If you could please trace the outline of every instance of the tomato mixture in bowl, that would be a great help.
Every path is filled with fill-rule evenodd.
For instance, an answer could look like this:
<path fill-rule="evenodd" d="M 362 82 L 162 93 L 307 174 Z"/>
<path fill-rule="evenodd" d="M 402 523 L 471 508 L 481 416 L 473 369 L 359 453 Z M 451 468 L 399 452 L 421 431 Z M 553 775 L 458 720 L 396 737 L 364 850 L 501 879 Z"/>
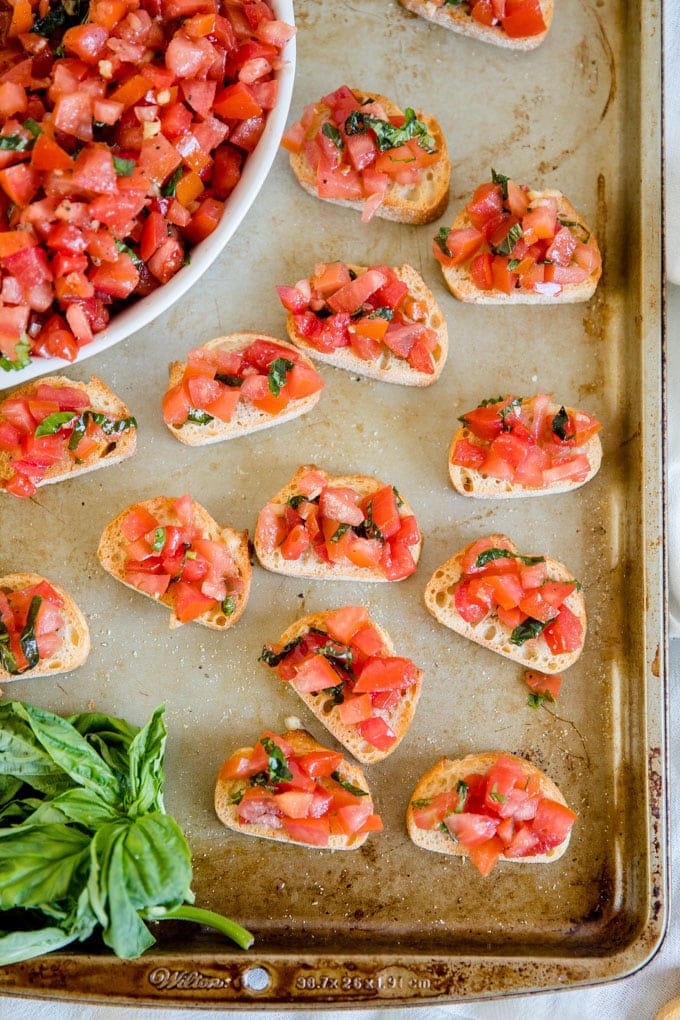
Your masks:
<path fill-rule="evenodd" d="M 34 358 L 73 360 L 106 329 L 106 347 L 156 316 L 191 285 L 222 248 L 258 192 L 276 151 L 292 89 L 292 65 L 281 56 L 294 31 L 264 0 L 101 0 L 48 3 L 44 0 L 16 0 L 7 26 L 0 64 L 0 367 L 12 385 Z M 160 291 L 159 300 L 148 300 L 117 327 L 121 310 Z M 250 179 L 229 204 L 230 216 L 222 216 L 228 200 L 248 170 Z M 286 107 L 272 126 L 269 112 Z M 262 156 L 258 142 L 269 131 Z M 292 14 L 289 3 L 273 5 Z M 47 361 L 31 375 L 50 369 Z"/>

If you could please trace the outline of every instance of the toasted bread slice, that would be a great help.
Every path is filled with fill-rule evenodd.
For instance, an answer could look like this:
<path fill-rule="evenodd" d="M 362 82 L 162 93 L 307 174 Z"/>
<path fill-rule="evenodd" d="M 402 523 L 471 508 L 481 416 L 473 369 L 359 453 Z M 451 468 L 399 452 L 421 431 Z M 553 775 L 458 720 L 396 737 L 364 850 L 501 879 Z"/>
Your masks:
<path fill-rule="evenodd" d="M 448 832 L 437 827 L 432 829 L 419 828 L 414 819 L 414 808 L 424 801 L 430 801 L 439 794 L 450 791 L 456 791 L 458 782 L 474 774 L 487 775 L 500 757 L 510 759 L 522 769 L 528 780 L 535 784 L 539 796 L 567 807 L 564 797 L 554 782 L 541 770 L 528 760 L 505 752 L 493 751 L 471 754 L 461 759 L 442 758 L 422 776 L 413 792 L 407 809 L 406 824 L 409 836 L 416 845 L 428 850 L 449 855 L 470 857 L 470 850 L 459 841 L 455 841 Z M 546 851 L 528 856 L 506 856 L 502 852 L 497 860 L 521 864 L 541 864 L 550 863 L 560 858 L 568 848 L 572 829 L 560 843 Z"/>
<path fill-rule="evenodd" d="M 63 376 L 52 376 L 29 381 L 0 398 L 0 421 L 3 421 L 2 402 L 8 397 L 28 397 L 34 395 L 40 386 L 75 389 L 82 391 L 88 397 L 88 406 L 84 412 L 74 412 L 74 417 L 88 411 L 105 415 L 108 419 L 128 423 L 128 427 L 106 435 L 105 439 L 89 452 L 77 457 L 71 456 L 67 449 L 62 459 L 47 467 L 44 476 L 34 482 L 36 487 L 61 481 L 67 478 L 119 463 L 132 455 L 136 450 L 137 431 L 136 422 L 126 405 L 102 380 L 93 375 L 87 383 L 70 380 Z M 8 451 L 0 450 L 0 491 L 3 491 L 3 482 L 13 477 L 12 456 Z"/>
<path fill-rule="evenodd" d="M 250 590 L 251 572 L 247 531 L 239 532 L 230 527 L 218 525 L 203 506 L 192 499 L 194 525 L 201 530 L 201 538 L 222 544 L 231 556 L 235 575 L 241 589 L 235 594 L 235 605 L 231 612 L 225 612 L 219 602 L 193 620 L 198 623 L 216 630 L 225 630 L 235 625 L 245 610 Z M 126 580 L 126 540 L 121 529 L 122 524 L 132 507 L 126 507 L 104 529 L 98 547 L 98 557 L 104 569 L 121 582 L 136 591 L 166 605 L 171 611 L 169 626 L 173 628 L 183 625 L 175 612 L 173 595 L 171 590 L 158 597 L 148 594 Z M 172 498 L 162 496 L 150 499 L 134 505 L 144 508 L 166 526 L 181 526 L 182 522 L 175 511 Z"/>
<path fill-rule="evenodd" d="M 516 287 L 509 294 L 497 289 L 482 290 L 473 281 L 468 263 L 440 266 L 446 283 L 453 296 L 464 302 L 483 304 L 561 304 L 588 301 L 594 293 L 601 275 L 601 259 L 583 282 L 563 284 L 559 293 L 542 292 Z M 561 191 L 553 189 L 539 190 L 529 190 L 528 194 L 530 206 L 540 204 L 541 200 L 553 198 L 557 201 L 557 219 L 570 224 L 588 239 L 588 243 L 599 250 L 596 238 L 592 230 Z M 462 229 L 472 226 L 468 212 L 464 208 L 455 219 L 450 229 Z"/>
<path fill-rule="evenodd" d="M 498 25 L 487 26 L 472 18 L 466 6 L 446 5 L 429 0 L 399 0 L 403 7 L 423 18 L 452 31 L 479 41 L 493 44 L 505 48 L 523 51 L 533 50 L 545 39 L 553 19 L 554 7 L 553 0 L 540 0 L 541 11 L 546 30 L 531 36 L 515 37 L 509 35 Z"/>
<path fill-rule="evenodd" d="M 201 424 L 189 420 L 181 425 L 175 425 L 166 420 L 166 424 L 176 439 L 187 445 L 195 446 L 209 444 L 248 434 L 283 423 L 307 413 L 317 404 L 321 394 L 320 390 L 298 399 L 292 399 L 283 410 L 273 414 L 259 408 L 249 400 L 240 399 L 229 422 L 208 414 L 209 420 Z M 239 352 L 258 339 L 282 348 L 282 357 L 286 358 L 286 352 L 292 353 L 295 360 L 314 372 L 314 367 L 308 357 L 289 342 L 252 331 L 242 331 L 210 340 L 201 347 L 206 351 Z M 185 362 L 174 362 L 170 365 L 168 390 L 181 384 L 186 366 Z"/>
<path fill-rule="evenodd" d="M 68 672 L 83 664 L 87 658 L 90 650 L 90 636 L 87 621 L 73 598 L 62 588 L 50 580 L 46 582 L 62 602 L 57 610 L 63 621 L 56 632 L 60 640 L 58 647 L 52 652 L 40 658 L 36 665 L 19 673 L 12 672 L 4 666 L 0 656 L 0 680 L 5 682 L 15 680 L 49 676 Z M 22 592 L 47 581 L 43 576 L 28 572 L 19 572 L 0 577 L 0 595 L 6 596 L 11 593 Z M 3 616 L 0 611 L 0 623 Z"/>
<path fill-rule="evenodd" d="M 466 426 L 462 425 L 454 435 L 449 448 L 448 459 L 449 473 L 453 487 L 461 495 L 482 499 L 504 499 L 557 494 L 573 490 L 580 487 L 593 478 L 600 468 L 602 459 L 602 447 L 599 435 L 595 434 L 582 445 L 570 448 L 573 452 L 584 455 L 588 459 L 589 468 L 586 476 L 579 480 L 565 479 L 553 482 L 543 487 L 532 487 L 513 481 L 483 474 L 480 470 L 471 467 L 456 465 L 453 461 L 453 454 L 457 443 L 462 439 L 486 449 L 488 447 L 471 432 Z M 548 416 L 553 417 L 559 412 L 562 405 L 551 403 L 546 412 Z M 566 413 L 571 417 L 577 412 L 572 408 L 565 408 Z"/>
<path fill-rule="evenodd" d="M 289 337 L 296 347 L 308 354 L 310 358 L 380 381 L 408 386 L 428 386 L 437 381 L 444 367 L 448 353 L 448 331 L 446 321 L 433 294 L 417 271 L 406 263 L 393 269 L 398 278 L 408 286 L 409 294 L 426 312 L 422 325 L 434 331 L 437 336 L 437 344 L 431 352 L 433 371 L 429 373 L 413 367 L 405 357 L 401 357 L 382 344 L 379 356 L 373 361 L 360 357 L 348 346 L 327 352 L 318 349 L 305 338 L 296 327 L 294 315 L 288 312 L 287 329 Z M 349 265 L 358 276 L 365 272 L 368 267 Z"/>
<path fill-rule="evenodd" d="M 247 785 L 247 780 L 240 778 L 224 778 L 224 765 L 217 777 L 214 798 L 215 811 L 220 821 L 228 828 L 243 834 L 316 849 L 321 847 L 292 838 L 283 827 L 256 821 L 252 823 L 241 821 L 238 814 L 238 804 Z M 352 764 L 343 759 L 336 770 L 343 781 L 366 792 L 362 802 L 373 811 L 373 802 L 365 776 L 360 767 Z M 283 739 L 291 746 L 296 755 L 318 752 L 322 752 L 327 749 L 303 729 L 293 729 L 282 734 Z M 341 850 L 356 850 L 367 840 L 368 832 L 346 835 L 341 833 L 329 835 L 327 845 L 322 849 Z M 248 755 L 253 748 L 246 747 L 234 752 Z M 325 780 L 321 777 L 317 781 L 323 786 Z"/>
<path fill-rule="evenodd" d="M 493 611 L 478 623 L 468 623 L 457 610 L 454 599 L 456 588 L 463 575 L 462 563 L 466 552 L 471 546 L 466 546 L 434 571 L 426 587 L 424 597 L 426 607 L 439 622 L 472 641 L 483 646 L 528 668 L 549 674 L 562 672 L 576 661 L 581 653 L 585 640 L 587 624 L 584 597 L 578 587 L 565 599 L 564 604 L 578 619 L 581 625 L 581 642 L 574 651 L 553 654 L 542 636 L 517 645 L 511 641 L 512 628 L 502 623 Z M 546 555 L 548 581 L 572 582 L 574 577 L 567 567 Z M 489 537 L 493 544 L 507 549 L 519 556 L 517 546 L 501 533 Z"/>
<path fill-rule="evenodd" d="M 283 516 L 287 507 L 300 498 L 308 498 L 308 494 L 301 491 L 300 481 L 312 473 L 319 478 L 319 493 L 326 485 L 335 488 L 347 487 L 364 497 L 368 496 L 385 487 L 384 483 L 371 476 L 357 475 L 333 476 L 313 465 L 302 465 L 293 477 L 265 506 L 258 517 L 253 544 L 258 561 L 267 570 L 289 576 L 338 580 L 381 582 L 391 580 L 379 569 L 372 566 L 360 566 L 348 560 L 329 562 L 323 559 L 315 552 L 313 543 L 294 559 L 285 558 L 279 546 L 271 548 L 265 518 L 270 513 L 276 516 Z M 415 566 L 418 562 L 422 547 L 422 536 L 419 532 L 418 541 L 408 547 Z M 414 516 L 412 508 L 400 493 L 399 516 L 403 518 Z"/>
<path fill-rule="evenodd" d="M 397 703 L 392 707 L 375 711 L 376 715 L 382 718 L 392 731 L 396 738 L 393 744 L 385 749 L 380 749 L 363 737 L 355 724 L 345 724 L 341 719 L 335 699 L 325 691 L 311 692 L 297 690 L 294 680 L 289 684 L 319 720 L 338 741 L 361 763 L 370 764 L 382 760 L 394 751 L 402 740 L 411 724 L 421 692 L 423 671 L 418 668 L 416 682 L 405 689 Z M 312 630 L 327 632 L 327 621 L 333 611 L 324 611 L 311 614 L 296 621 L 282 634 L 277 643 L 277 648 L 282 648 Z M 391 656 L 395 654 L 393 642 L 389 634 L 373 620 L 368 619 L 368 623 L 381 637 L 383 648 L 377 655 Z"/>
<path fill-rule="evenodd" d="M 418 184 L 401 184 L 394 180 L 389 183 L 382 202 L 371 213 L 382 219 L 411 224 L 426 224 L 438 219 L 448 206 L 451 165 L 443 132 L 435 118 L 417 110 L 416 117 L 425 124 L 434 142 L 438 157 L 435 163 L 423 169 L 421 180 Z M 309 163 L 303 147 L 300 152 L 290 152 L 290 165 L 301 187 L 310 195 L 318 197 L 316 169 Z M 404 113 L 393 101 L 382 95 L 353 88 L 351 90 L 360 103 L 377 102 L 388 117 L 400 116 Z M 322 197 L 325 201 L 364 212 L 366 199 L 360 200 Z"/>

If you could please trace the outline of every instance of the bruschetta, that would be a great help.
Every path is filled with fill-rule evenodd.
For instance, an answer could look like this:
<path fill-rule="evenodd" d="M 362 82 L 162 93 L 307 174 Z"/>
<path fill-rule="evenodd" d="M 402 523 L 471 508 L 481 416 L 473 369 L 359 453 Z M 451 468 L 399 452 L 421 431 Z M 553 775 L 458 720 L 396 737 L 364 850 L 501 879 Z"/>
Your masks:
<path fill-rule="evenodd" d="M 194 446 L 212 443 L 251 433 L 298 417 L 310 411 L 318 402 L 324 382 L 309 359 L 290 343 L 254 332 L 246 331 L 216 338 L 197 348 L 190 350 L 186 362 L 175 362 L 170 365 L 168 389 L 163 399 L 163 414 L 166 425 L 178 441 Z"/>
<path fill-rule="evenodd" d="M 309 194 L 340 205 L 361 210 L 363 222 L 367 222 L 374 216 L 403 223 L 420 224 L 432 222 L 445 211 L 449 199 L 450 162 L 442 129 L 433 117 L 408 107 L 403 111 L 392 101 L 384 96 L 344 85 L 305 108 L 301 118 L 284 133 L 282 144 L 289 152 L 291 167 L 301 187 Z"/>
<path fill-rule="evenodd" d="M 471 543 L 435 570 L 425 589 L 425 604 L 434 617 L 441 623 L 467 638 L 524 666 L 547 674 L 560 673 L 577 660 L 583 648 L 586 632 L 586 610 L 580 583 L 564 565 L 546 556 L 523 555 L 506 535 L 492 534 Z"/>
<path fill-rule="evenodd" d="M 251 575 L 247 532 L 239 532 L 230 527 L 218 525 L 203 507 L 187 494 L 179 498 L 157 497 L 129 506 L 106 526 L 99 541 L 98 554 L 102 566 L 114 577 L 129 587 L 167 606 L 170 610 L 170 628 L 192 621 L 214 629 L 224 630 L 234 625 L 244 613 L 249 594 Z"/>
<path fill-rule="evenodd" d="M 290 286 L 277 286 L 279 297 L 287 312 L 287 331 L 292 342 L 312 358 L 380 381 L 411 386 L 428 386 L 439 378 L 448 354 L 448 333 L 445 319 L 433 295 L 419 274 L 408 264 L 393 268 L 383 265 L 366 267 L 338 262 L 316 264 L 310 277 Z"/>
<path fill-rule="evenodd" d="M 0 681 L 50 676 L 70 671 L 85 663 L 90 650 L 90 636 L 87 621 L 73 598 L 59 586 L 39 575 L 27 572 L 22 572 L 0 576 Z"/>
<path fill-rule="evenodd" d="M 405 8 L 423 18 L 461 35 L 509 49 L 529 51 L 535 49 L 545 38 L 551 25 L 554 9 L 554 0 L 398 0 Z"/>
<path fill-rule="evenodd" d="M 355 850 L 365 842 L 369 833 L 382 831 L 382 821 L 376 813 L 366 779 L 360 768 L 347 762 L 341 753 L 324 747 L 302 729 L 293 729 L 281 735 L 266 730 L 253 747 L 238 748 L 222 765 L 217 776 L 214 799 L 216 814 L 224 825 L 239 833 L 311 847 L 335 850 Z"/>
<path fill-rule="evenodd" d="M 136 448 L 137 423 L 124 403 L 95 375 L 88 383 L 72 381 L 65 377 L 54 376 L 28 382 L 0 398 L 0 489 L 19 497 L 33 496 L 40 486 L 118 463 L 131 456 Z"/>
<path fill-rule="evenodd" d="M 388 633 L 368 616 L 366 609 L 360 606 L 347 606 L 339 609 L 314 613 L 298 620 L 285 631 L 276 643 L 264 646 L 260 659 L 294 690 L 333 736 L 361 763 L 370 764 L 383 759 L 396 749 L 410 726 L 421 691 L 423 673 L 409 658 L 395 655 L 392 641 Z"/>
<path fill-rule="evenodd" d="M 440 263 L 446 284 L 453 295 L 461 301 L 486 304 L 518 303 L 523 304 L 548 304 L 586 301 L 593 295 L 601 274 L 601 255 L 594 232 L 559 190 L 536 191 L 492 170 L 492 180 L 480 185 L 450 228 L 442 227 L 433 240 L 433 254 Z"/>
<path fill-rule="evenodd" d="M 407 810 L 406 823 L 409 836 L 416 845 L 431 851 L 469 858 L 482 875 L 487 875 L 498 862 L 545 864 L 558 860 L 567 848 L 577 813 L 570 809 L 558 787 L 542 770 L 524 758 L 504 752 L 493 751 L 473 754 L 457 760 L 444 757 L 421 777 L 411 797 Z"/>
<path fill-rule="evenodd" d="M 290 481 L 260 510 L 255 531 L 254 546 L 258 560 L 265 569 L 291 576 L 337 580 L 399 581 L 415 573 L 422 545 L 422 538 L 415 515 L 406 500 L 393 487 L 369 476 L 357 475 L 333 476 L 313 465 L 300 466 Z"/>
<path fill-rule="evenodd" d="M 602 458 L 602 448 L 599 436 L 600 423 L 589 413 L 560 405 L 547 393 L 528 398 L 509 396 L 484 401 L 476 408 L 460 416 L 461 427 L 456 431 L 450 445 L 448 463 L 452 486 L 460 494 L 477 498 L 509 498 L 566 492 L 584 485 L 598 472 Z"/>

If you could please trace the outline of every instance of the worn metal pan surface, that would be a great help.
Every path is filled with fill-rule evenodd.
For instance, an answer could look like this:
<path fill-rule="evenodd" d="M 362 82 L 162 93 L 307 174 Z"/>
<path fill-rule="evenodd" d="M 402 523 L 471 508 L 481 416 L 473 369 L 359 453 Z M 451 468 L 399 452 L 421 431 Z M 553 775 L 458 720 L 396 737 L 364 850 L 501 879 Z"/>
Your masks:
<path fill-rule="evenodd" d="M 297 0 L 298 70 L 292 113 L 345 81 L 435 114 L 445 128 L 453 163 L 450 211 L 429 228 L 359 222 L 358 214 L 313 200 L 297 187 L 281 152 L 266 186 L 226 251 L 191 292 L 151 326 L 71 374 L 81 379 L 93 370 L 121 393 L 140 421 L 138 453 L 124 465 L 42 490 L 30 501 L 1 500 L 0 571 L 38 570 L 72 590 L 90 620 L 94 648 L 86 667 L 56 680 L 15 682 L 4 693 L 66 713 L 95 707 L 141 724 L 157 703 L 167 704 L 167 807 L 182 823 L 193 848 L 197 902 L 236 917 L 256 933 L 255 947 L 245 955 L 204 931 L 159 925 L 157 946 L 136 962 L 120 962 L 95 944 L 0 970 L 0 991 L 79 999 L 208 1007 L 430 1003 L 604 981 L 633 972 L 653 955 L 663 935 L 666 912 L 664 789 L 663 391 L 660 274 L 660 5 L 560 0 L 548 40 L 532 54 L 512 53 L 454 36 L 405 12 L 398 4 L 363 0 L 342 4 Z M 211 809 L 215 773 L 228 752 L 296 713 L 318 738 L 326 733 L 256 661 L 264 641 L 275 639 L 299 614 L 361 600 L 427 674 L 413 727 L 395 754 L 367 771 L 386 828 L 353 854 L 315 852 L 229 834 Z M 218 520 L 252 532 L 258 509 L 306 461 L 336 473 L 367 473 L 395 484 L 414 506 L 426 539 L 418 573 L 400 584 L 359 586 L 287 579 L 254 567 L 251 603 L 238 626 L 222 634 L 191 625 L 169 631 L 166 612 L 104 575 L 94 555 L 102 529 L 116 511 L 141 498 L 190 491 Z M 196 449 L 178 445 L 162 424 L 159 405 L 170 361 L 213 336 L 246 328 L 283 336 L 284 320 L 273 286 L 297 281 L 318 259 L 415 264 L 435 291 L 448 320 L 451 353 L 442 377 L 431 389 L 413 390 L 376 383 L 326 367 L 323 400 L 307 418 L 228 443 Z M 559 187 L 594 226 L 604 248 L 605 274 L 593 301 L 557 308 L 462 306 L 447 293 L 430 252 L 431 238 L 492 168 L 535 186 Z M 463 544 L 490 531 L 505 531 L 526 552 L 547 553 L 567 564 L 583 584 L 589 615 L 587 649 L 565 678 L 558 705 L 530 709 L 518 667 L 456 636 L 429 617 L 421 596 L 432 571 Z M 579 814 L 567 855 L 551 866 L 502 865 L 484 879 L 467 863 L 416 849 L 405 836 L 404 811 L 417 778 L 444 753 L 455 757 L 495 747 L 526 755 L 550 773 Z M 603 421 L 604 464 L 598 477 L 577 492 L 532 500 L 477 502 L 455 495 L 448 482 L 446 453 L 458 414 L 501 390 L 530 395 L 543 389 Z"/>

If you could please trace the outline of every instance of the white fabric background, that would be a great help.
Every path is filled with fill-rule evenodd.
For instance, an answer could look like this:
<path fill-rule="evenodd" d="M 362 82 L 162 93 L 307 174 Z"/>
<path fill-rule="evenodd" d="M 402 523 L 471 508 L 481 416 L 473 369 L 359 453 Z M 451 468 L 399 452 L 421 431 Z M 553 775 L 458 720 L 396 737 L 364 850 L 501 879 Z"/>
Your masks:
<path fill-rule="evenodd" d="M 347 1020 L 404 1020 L 405 1016 L 427 1020 L 520 1020 L 652 1020 L 661 1004 L 680 995 L 680 815 L 671 796 L 670 846 L 676 848 L 672 882 L 671 910 L 667 937 L 655 958 L 636 975 L 611 984 L 591 988 L 442 1007 L 422 1006 L 406 1009 L 334 1011 L 280 1011 L 276 1013 L 258 1011 L 147 1009 L 88 1005 L 0 997 L 0 1020 L 128 1020 L 185 1020 L 194 1015 L 197 1020 L 271 1018 L 282 1020 L 310 1020 L 319 1016 Z M 670 705 L 670 734 L 680 733 L 680 702 L 672 696 L 680 691 L 680 0 L 665 0 L 666 88 L 666 263 L 668 282 L 668 362 L 669 426 L 668 447 L 670 619 L 671 645 L 669 669 Z M 680 791 L 680 740 L 670 740 L 669 778 L 671 791 Z"/>

